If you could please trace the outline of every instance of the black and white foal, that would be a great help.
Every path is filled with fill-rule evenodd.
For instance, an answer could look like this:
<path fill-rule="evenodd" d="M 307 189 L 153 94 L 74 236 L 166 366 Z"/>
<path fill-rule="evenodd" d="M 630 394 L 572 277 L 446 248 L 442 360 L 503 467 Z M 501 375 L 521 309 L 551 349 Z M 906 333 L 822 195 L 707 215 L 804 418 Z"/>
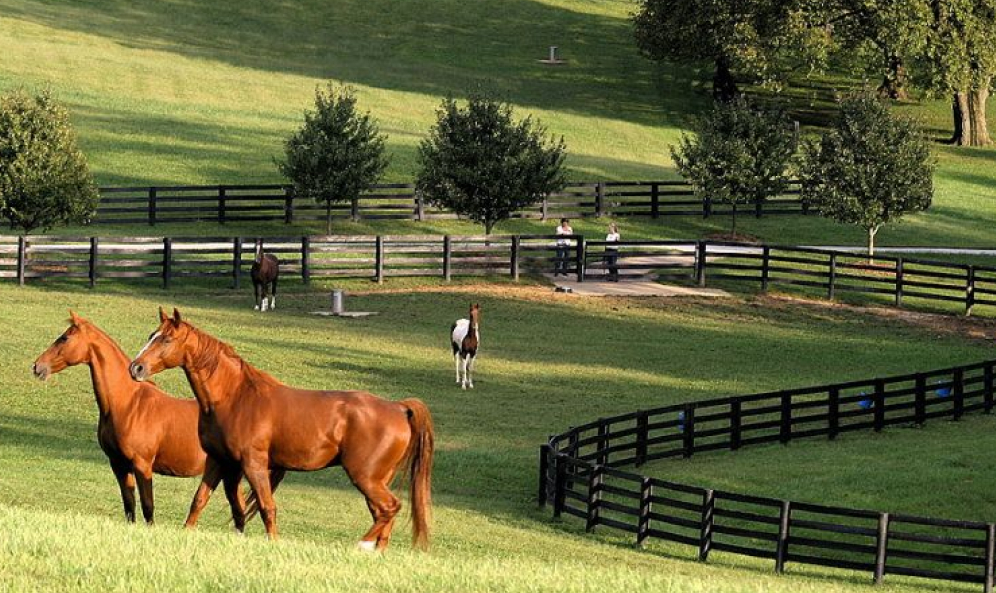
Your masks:
<path fill-rule="evenodd" d="M 472 376 L 474 362 L 476 358 L 480 340 L 480 308 L 477 303 L 470 306 L 469 319 L 459 319 L 451 326 L 451 342 L 456 368 L 456 382 L 465 389 L 474 387 Z"/>
<path fill-rule="evenodd" d="M 277 282 L 279 274 L 279 262 L 276 256 L 268 253 L 264 254 L 262 240 L 257 240 L 255 248 L 255 257 L 250 273 L 254 287 L 255 299 L 255 310 L 262 311 L 269 309 L 275 309 L 275 300 L 277 289 Z M 269 293 L 269 307 L 266 301 Z M 269 292 L 272 286 L 272 293 Z"/>

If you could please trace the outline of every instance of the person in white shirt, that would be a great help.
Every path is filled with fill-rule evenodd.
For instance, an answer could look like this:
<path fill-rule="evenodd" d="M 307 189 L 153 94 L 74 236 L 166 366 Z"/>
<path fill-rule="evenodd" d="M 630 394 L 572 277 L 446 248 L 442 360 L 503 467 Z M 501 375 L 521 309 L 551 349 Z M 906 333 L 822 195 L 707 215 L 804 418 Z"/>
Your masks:
<path fill-rule="evenodd" d="M 556 230 L 556 234 L 558 238 L 556 242 L 556 258 L 555 275 L 568 275 L 569 264 L 568 257 L 571 245 L 571 241 L 563 236 L 573 235 L 574 233 L 567 218 L 562 218 L 559 225 Z"/>
<path fill-rule="evenodd" d="M 618 247 L 614 245 L 605 245 L 605 261 L 609 276 L 608 280 L 612 282 L 618 282 Z M 609 223 L 608 232 L 606 236 L 605 241 L 609 243 L 619 243 L 620 237 L 616 223 Z"/>

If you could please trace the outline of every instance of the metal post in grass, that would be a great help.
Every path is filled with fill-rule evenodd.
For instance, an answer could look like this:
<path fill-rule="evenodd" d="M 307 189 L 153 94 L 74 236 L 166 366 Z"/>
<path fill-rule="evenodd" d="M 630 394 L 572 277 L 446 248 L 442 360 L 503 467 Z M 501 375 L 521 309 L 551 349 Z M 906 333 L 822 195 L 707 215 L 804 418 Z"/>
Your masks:
<path fill-rule="evenodd" d="M 233 289 L 240 289 L 240 284 L 242 261 L 242 241 L 241 237 L 234 237 L 232 241 L 232 252 L 233 256 L 232 263 L 232 267 Z"/>
<path fill-rule="evenodd" d="M 153 187 L 150 187 L 148 193 L 148 224 L 151 226 L 155 226 L 157 219 L 157 188 Z"/>
<path fill-rule="evenodd" d="M 691 457 L 694 452 L 695 422 L 695 408 L 694 404 L 687 404 L 684 406 L 683 417 L 683 456 L 687 458 Z"/>
<path fill-rule="evenodd" d="M 922 426 L 926 420 L 926 398 L 927 394 L 926 379 L 925 375 L 917 374 L 915 378 L 915 393 L 914 409 L 915 425 Z"/>
<path fill-rule="evenodd" d="M 519 263 L 520 237 L 517 235 L 512 237 L 511 241 L 510 256 L 510 273 L 513 281 L 519 281 Z"/>
<path fill-rule="evenodd" d="M 895 305 L 898 309 L 902 307 L 904 286 L 904 264 L 903 260 L 900 256 L 896 261 L 895 292 Z"/>
<path fill-rule="evenodd" d="M 954 369 L 953 375 L 952 396 L 953 400 L 952 415 L 952 419 L 956 421 L 960 419 L 963 414 L 964 408 L 964 371 L 962 368 Z"/>
<path fill-rule="evenodd" d="M 706 254 L 707 246 L 706 242 L 700 240 L 696 242 L 695 278 L 697 285 L 703 288 L 706 284 Z"/>
<path fill-rule="evenodd" d="M 829 257 L 828 268 L 828 299 L 833 300 L 835 297 L 836 269 L 837 253 L 831 253 Z"/>
<path fill-rule="evenodd" d="M 307 236 L 302 236 L 301 241 L 301 270 L 302 280 L 305 285 L 310 284 L 310 238 Z"/>
<path fill-rule="evenodd" d="M 992 593 L 993 589 L 994 570 L 996 567 L 994 561 L 994 557 L 996 557 L 996 531 L 996 524 L 989 523 L 986 525 L 985 556 L 984 563 L 985 567 L 984 584 L 984 593 Z"/>
<path fill-rule="evenodd" d="M 787 559 L 791 522 L 791 502 L 786 500 L 781 503 L 779 518 L 779 528 L 777 536 L 775 559 L 775 571 L 779 574 L 783 573 Z"/>
<path fill-rule="evenodd" d="M 89 280 L 89 286 L 91 289 L 95 287 L 97 277 L 98 255 L 98 237 L 90 237 L 89 264 L 88 276 Z"/>
<path fill-rule="evenodd" d="M 967 269 L 967 273 L 965 293 L 965 307 L 966 305 L 965 316 L 971 316 L 975 300 L 975 269 L 974 265 L 969 265 Z"/>
<path fill-rule="evenodd" d="M 17 270 L 16 272 L 18 285 L 22 287 L 25 283 L 25 278 L 27 250 L 27 242 L 25 237 L 23 235 L 18 236 L 17 247 Z"/>
<path fill-rule="evenodd" d="M 994 397 L 994 364 L 990 362 L 986 364 L 983 370 L 983 388 L 984 410 L 985 414 L 991 414 L 993 409 Z"/>
<path fill-rule="evenodd" d="M 761 288 L 762 292 L 767 292 L 768 288 L 770 271 L 770 247 L 766 245 L 762 248 Z"/>
<path fill-rule="evenodd" d="M 163 272 L 163 288 L 167 290 L 170 286 L 172 275 L 171 265 L 172 263 L 172 238 L 166 237 L 163 241 L 163 258 L 162 262 Z"/>
<path fill-rule="evenodd" d="M 382 283 L 384 278 L 384 241 L 382 236 L 378 235 L 376 238 L 375 247 L 375 279 L 377 283 Z"/>
<path fill-rule="evenodd" d="M 874 406 L 873 415 L 873 428 L 875 432 L 881 432 L 885 424 L 885 388 L 883 379 L 876 379 L 874 383 L 873 406 Z"/>
<path fill-rule="evenodd" d="M 876 551 L 874 569 L 874 583 L 878 585 L 882 583 L 884 578 L 886 566 L 890 517 L 889 513 L 881 513 L 879 517 L 876 541 Z"/>
<path fill-rule="evenodd" d="M 715 495 L 713 490 L 706 489 L 703 494 L 698 557 L 700 561 L 706 561 L 711 550 L 713 537 L 715 509 Z"/>
<path fill-rule="evenodd" d="M 637 545 L 642 546 L 649 535 L 652 507 L 653 486 L 650 478 L 644 477 L 641 481 L 640 498 L 640 508 L 638 517 L 637 538 Z"/>
<path fill-rule="evenodd" d="M 451 280 L 452 254 L 452 247 L 450 235 L 445 235 L 443 242 L 443 274 L 444 280 L 448 282 Z"/>
<path fill-rule="evenodd" d="M 783 444 L 787 444 L 791 439 L 791 416 L 792 408 L 791 393 L 783 392 L 780 397 L 780 420 L 779 441 Z"/>
<path fill-rule="evenodd" d="M 284 191 L 285 195 L 284 204 L 284 220 L 285 224 L 290 224 L 293 222 L 294 212 L 294 204 L 295 192 L 293 186 L 285 186 Z"/>
<path fill-rule="evenodd" d="M 832 385 L 829 389 L 828 400 L 828 438 L 831 440 L 835 439 L 839 433 L 839 408 L 840 388 Z"/>
<path fill-rule="evenodd" d="M 742 405 L 740 399 L 733 399 L 730 404 L 730 449 L 735 450 L 739 449 L 741 445 L 742 435 Z"/>
<path fill-rule="evenodd" d="M 604 482 L 604 466 L 600 465 L 594 465 L 590 470 L 588 474 L 588 493 L 586 503 L 587 518 L 586 523 L 586 532 L 593 532 L 595 527 L 599 524 L 602 490 Z"/>
<path fill-rule="evenodd" d="M 218 210 L 217 219 L 219 224 L 225 224 L 226 220 L 226 188 L 219 184 L 218 191 Z"/>

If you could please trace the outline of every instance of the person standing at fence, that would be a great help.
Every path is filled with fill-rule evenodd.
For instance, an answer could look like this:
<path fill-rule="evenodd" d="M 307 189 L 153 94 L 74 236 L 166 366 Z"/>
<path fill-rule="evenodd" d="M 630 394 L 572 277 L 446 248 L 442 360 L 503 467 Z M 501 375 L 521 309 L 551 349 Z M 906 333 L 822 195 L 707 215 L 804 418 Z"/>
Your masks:
<path fill-rule="evenodd" d="M 574 234 L 573 230 L 567 218 L 562 218 L 559 225 L 556 230 L 556 234 L 558 238 L 556 242 L 556 258 L 555 275 L 568 275 L 568 257 L 571 245 L 571 241 L 566 237 Z"/>
<path fill-rule="evenodd" d="M 611 282 L 618 282 L 618 246 L 614 245 L 605 245 L 605 262 L 608 274 L 608 280 Z M 606 243 L 617 243 L 621 240 L 616 223 L 609 223 L 608 232 L 605 239 Z"/>

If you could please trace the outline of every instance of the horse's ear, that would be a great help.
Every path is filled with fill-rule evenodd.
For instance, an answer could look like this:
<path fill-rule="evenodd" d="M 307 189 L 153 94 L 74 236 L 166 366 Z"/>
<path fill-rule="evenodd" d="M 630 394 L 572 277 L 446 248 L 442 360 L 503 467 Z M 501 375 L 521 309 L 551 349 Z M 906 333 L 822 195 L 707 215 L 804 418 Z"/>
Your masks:
<path fill-rule="evenodd" d="M 178 325 L 182 320 L 181 315 L 177 308 L 174 308 L 173 313 L 173 322 Z"/>
<path fill-rule="evenodd" d="M 69 309 L 70 318 L 70 322 L 72 325 L 77 326 L 83 321 L 72 309 Z"/>
<path fill-rule="evenodd" d="M 161 323 L 165 323 L 167 321 L 168 317 L 166 314 L 165 310 L 160 305 L 159 310 L 159 315 L 160 321 Z"/>

